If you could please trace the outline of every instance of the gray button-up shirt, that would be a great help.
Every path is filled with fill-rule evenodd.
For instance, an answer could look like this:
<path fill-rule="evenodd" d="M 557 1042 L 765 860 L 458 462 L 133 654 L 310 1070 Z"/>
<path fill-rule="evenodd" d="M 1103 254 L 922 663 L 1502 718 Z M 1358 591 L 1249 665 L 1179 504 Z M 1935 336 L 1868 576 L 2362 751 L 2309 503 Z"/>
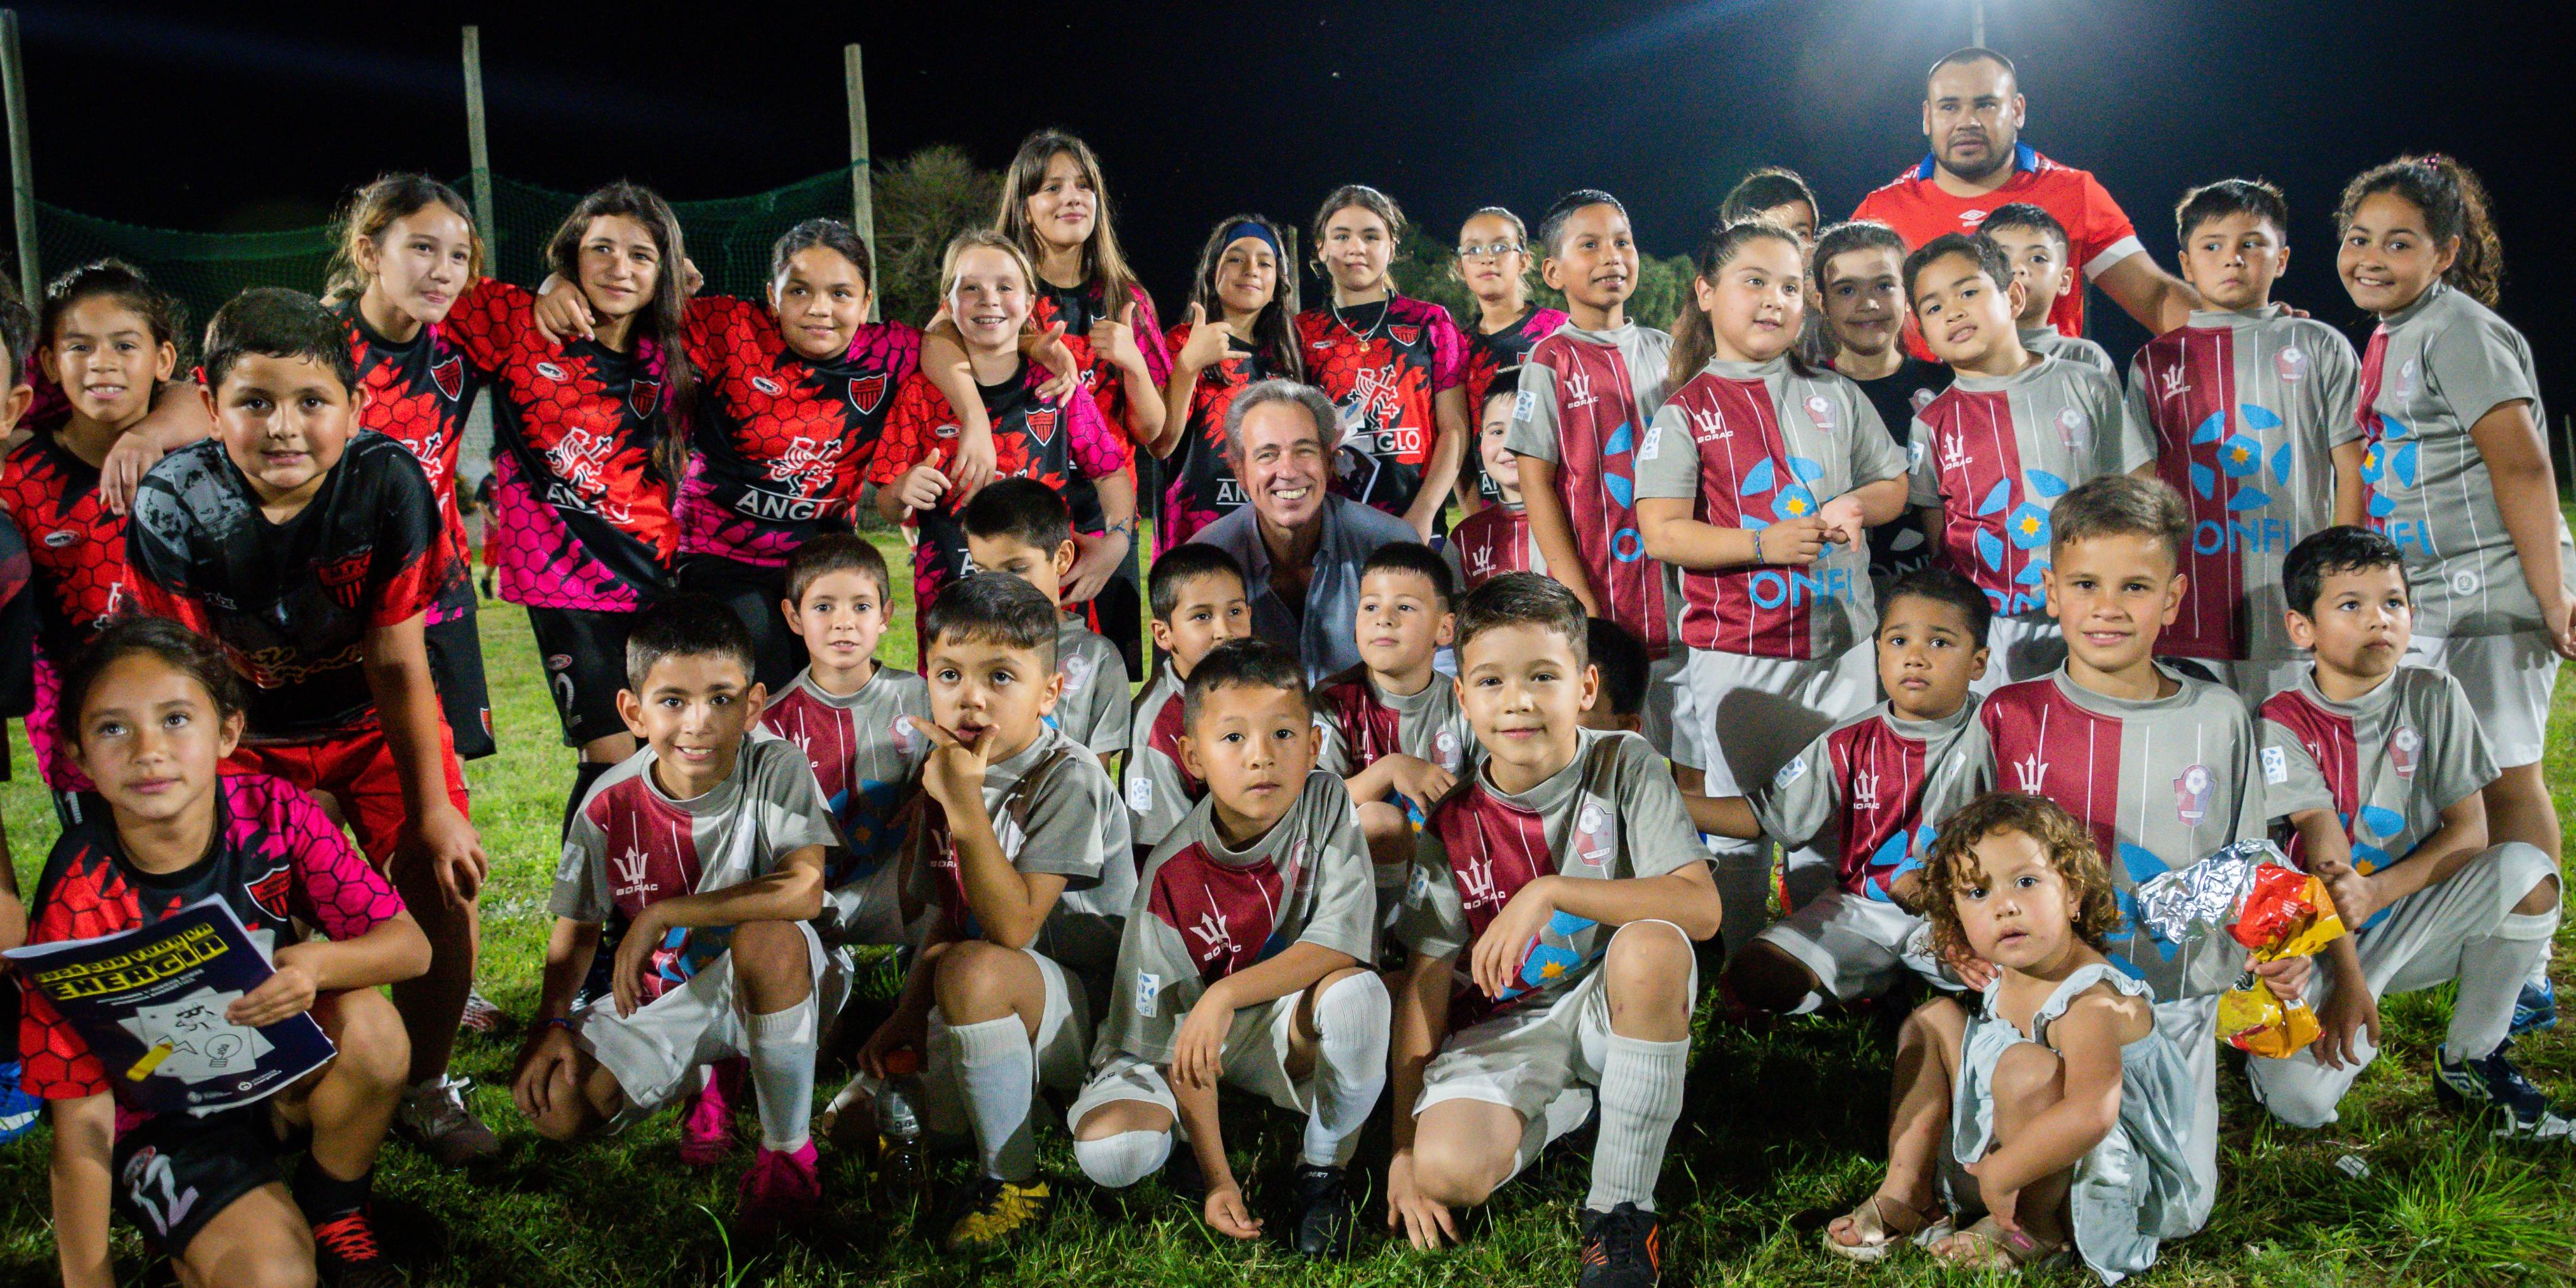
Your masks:
<path fill-rule="evenodd" d="M 1359 664 L 1355 622 L 1363 564 L 1380 545 L 1420 541 L 1417 532 L 1401 518 L 1337 496 L 1328 496 L 1321 516 L 1323 531 L 1314 559 L 1302 617 L 1271 586 L 1272 559 L 1259 531 L 1257 510 L 1248 504 L 1198 532 L 1192 539 L 1226 550 L 1245 569 L 1255 637 L 1282 642 L 1293 639 L 1310 683 Z"/>

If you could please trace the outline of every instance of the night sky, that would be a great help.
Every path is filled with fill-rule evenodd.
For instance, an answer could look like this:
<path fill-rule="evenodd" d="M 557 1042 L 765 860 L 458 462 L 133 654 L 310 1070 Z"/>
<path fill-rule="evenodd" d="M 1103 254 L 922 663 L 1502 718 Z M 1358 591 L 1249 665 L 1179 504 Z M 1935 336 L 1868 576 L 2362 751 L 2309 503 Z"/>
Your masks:
<path fill-rule="evenodd" d="M 626 5 L 266 6 L 254 17 L 204 6 L 23 4 L 39 197 L 88 213 L 163 227 L 252 230 L 316 222 L 348 187 L 385 168 L 460 174 L 467 166 L 457 26 L 482 23 L 495 170 L 566 190 L 625 174 L 680 198 L 733 195 L 808 176 L 847 159 L 840 45 L 864 44 L 878 157 L 950 141 L 997 168 L 1029 128 L 1058 123 L 1086 136 L 1103 156 L 1121 236 L 1169 317 L 1211 221 L 1243 207 L 1303 223 L 1329 187 L 1356 179 L 1386 188 L 1446 242 L 1468 209 L 1499 202 L 1533 217 L 1562 189 L 1602 186 L 1626 199 L 1649 252 L 1680 254 L 1743 169 L 1771 161 L 1805 172 L 1834 219 L 1920 154 L 1921 71 L 1968 36 L 1965 0 L 1696 0 L 1675 4 L 1053 4 L 1038 8 L 866 1 L 828 6 L 724 5 L 725 18 L 646 19 Z M 1990 0 L 1988 41 L 2017 60 L 2031 107 L 2025 142 L 2102 177 L 2161 264 L 2172 265 L 2171 204 L 2187 184 L 2235 174 L 2265 175 L 2285 187 L 2293 209 L 2293 270 L 2280 295 L 2341 325 L 2359 320 L 2332 277 L 2331 202 L 2350 174 L 2406 149 L 2451 151 L 2484 173 L 2498 204 L 2509 272 L 2504 313 L 2534 339 L 2555 416 L 2576 411 L 2576 320 L 2567 316 L 2576 263 L 2557 218 L 2576 207 L 2565 46 L 2530 27 L 2534 6 Z M 2095 295 L 2096 334 L 2122 354 L 2143 336 Z"/>

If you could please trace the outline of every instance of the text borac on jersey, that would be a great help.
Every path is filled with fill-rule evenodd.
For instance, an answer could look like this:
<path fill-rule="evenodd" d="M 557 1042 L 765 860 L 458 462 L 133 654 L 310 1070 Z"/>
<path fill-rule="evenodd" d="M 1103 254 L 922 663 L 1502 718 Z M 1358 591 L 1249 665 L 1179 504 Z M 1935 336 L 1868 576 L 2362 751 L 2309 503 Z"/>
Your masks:
<path fill-rule="evenodd" d="M 1275 858 L 1241 866 L 1218 862 L 1202 842 L 1193 843 L 1161 861 L 1148 899 L 1148 910 L 1178 934 L 1205 982 L 1212 983 L 1276 955 L 1287 946 L 1277 925 L 1282 909 L 1296 891 L 1305 867 L 1305 845 L 1301 840 L 1287 859 L 1285 871 Z"/>

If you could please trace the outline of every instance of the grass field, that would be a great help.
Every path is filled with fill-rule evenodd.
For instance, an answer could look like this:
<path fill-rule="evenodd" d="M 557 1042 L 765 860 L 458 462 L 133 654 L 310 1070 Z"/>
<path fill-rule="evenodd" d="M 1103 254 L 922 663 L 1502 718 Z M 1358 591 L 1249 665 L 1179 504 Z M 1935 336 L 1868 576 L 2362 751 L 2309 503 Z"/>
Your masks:
<path fill-rule="evenodd" d="M 862 1172 L 847 1156 L 824 1156 L 829 1216 L 810 1236 L 764 1249 L 729 1249 L 721 1231 L 743 1160 L 705 1174 L 680 1167 L 669 1115 L 624 1137 L 567 1147 L 544 1144 L 517 1120 L 505 1088 L 517 1038 L 466 1040 L 457 1067 L 478 1081 L 471 1100 L 507 1145 L 497 1164 L 471 1175 L 441 1171 L 398 1143 L 386 1148 L 378 1190 L 424 1205 L 445 1224 L 445 1241 L 414 1267 L 415 1283 L 499 1285 L 766 1283 L 804 1285 L 999 1283 L 1046 1286 L 1570 1284 L 1587 1163 L 1562 1148 L 1498 1195 L 1465 1248 L 1429 1255 L 1373 1240 L 1346 1264 L 1311 1267 L 1274 1244 L 1233 1245 L 1153 1181 L 1121 1195 L 1092 1190 L 1073 1167 L 1057 1117 L 1040 1112 L 1044 1165 L 1061 1198 L 1046 1231 L 993 1258 L 962 1262 L 939 1253 L 903 1222 L 871 1211 Z M 2341 1124 L 2310 1134 L 2270 1126 L 2232 1073 L 2225 1077 L 2224 1193 L 2206 1232 L 2168 1248 L 2150 1284 L 2379 1285 L 2576 1282 L 2576 1156 L 2569 1147 L 2504 1146 L 2436 1107 L 2427 1074 L 2448 1008 L 2437 992 L 2395 999 L 2386 1007 L 2387 1050 L 2345 1103 Z M 1816 1231 L 1874 1188 L 1882 1147 L 1893 1016 L 1795 1019 L 1766 1034 L 1703 1024 L 1685 1110 L 1660 1187 L 1670 1284 L 1963 1283 L 1914 1255 L 1868 1270 L 1819 1251 Z M 487 603 L 482 628 L 502 754 L 469 766 L 476 822 L 495 863 L 484 904 L 483 988 L 521 1016 L 536 1003 L 556 830 L 571 767 L 520 609 Z M 46 1201 L 47 1134 L 40 1128 L 0 1156 L 0 1283 L 37 1284 L 56 1280 Z M 20 739 L 17 778 L 0 794 L 23 888 L 30 888 L 56 827 Z M 1294 1156 L 1296 1122 L 1238 1101 L 1265 1129 L 1229 1138 L 1258 1206 Z M 2562 816 L 2576 819 L 2576 675 L 2559 686 L 2548 766 Z M 2564 1099 L 2576 1103 L 2576 1023 L 2520 1045 L 2523 1067 Z M 907 665 L 912 648 L 908 586 L 887 655 Z M 2558 962 L 2562 994 L 2576 981 L 2576 932 L 2562 932 Z M 141 1244 L 121 1231 L 117 1247 L 127 1283 L 142 1276 Z M 1382 1174 L 1385 1132 L 1377 1127 L 1361 1160 Z M 2358 1180 L 2336 1166 L 2347 1155 L 2368 1164 Z M 2048 1281 L 2091 1282 L 2078 1270 Z M 1384 1214 L 1372 1192 L 1371 1229 Z"/>

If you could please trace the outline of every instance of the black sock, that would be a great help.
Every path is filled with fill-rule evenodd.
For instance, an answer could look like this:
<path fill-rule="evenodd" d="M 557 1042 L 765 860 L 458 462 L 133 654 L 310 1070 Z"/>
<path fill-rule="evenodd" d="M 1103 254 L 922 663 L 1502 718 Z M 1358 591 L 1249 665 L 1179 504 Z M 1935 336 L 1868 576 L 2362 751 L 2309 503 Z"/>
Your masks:
<path fill-rule="evenodd" d="M 318 1226 L 330 1220 L 367 1207 L 372 1191 L 372 1168 L 358 1178 L 345 1180 L 330 1175 L 308 1154 L 302 1161 L 291 1187 L 292 1195 L 309 1223 Z"/>
<path fill-rule="evenodd" d="M 568 834 L 571 822 L 592 788 L 600 777 L 614 767 L 614 763 L 603 763 L 584 760 L 578 762 L 574 781 L 566 802 L 562 823 L 562 832 Z"/>

